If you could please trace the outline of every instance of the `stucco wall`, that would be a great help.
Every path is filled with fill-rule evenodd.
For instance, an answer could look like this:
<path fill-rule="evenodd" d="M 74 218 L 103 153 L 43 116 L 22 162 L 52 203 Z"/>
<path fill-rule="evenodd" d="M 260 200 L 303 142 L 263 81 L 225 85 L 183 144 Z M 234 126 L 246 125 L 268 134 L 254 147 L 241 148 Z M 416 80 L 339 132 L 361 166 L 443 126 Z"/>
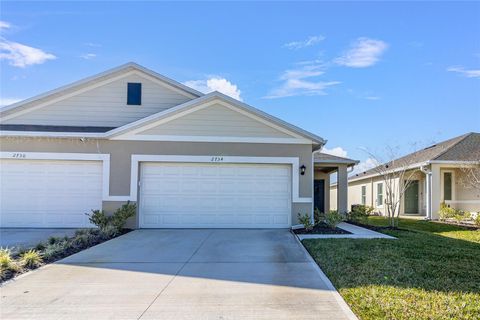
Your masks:
<path fill-rule="evenodd" d="M 374 211 L 383 215 L 386 213 L 386 208 L 385 204 L 379 206 L 376 202 L 377 196 L 377 186 L 380 182 L 384 184 L 383 191 L 383 199 L 386 200 L 386 188 L 382 177 L 373 177 L 349 182 L 348 205 L 349 210 L 353 204 L 362 204 L 361 197 L 361 190 L 362 186 L 366 186 L 366 205 L 374 207 Z M 404 178 L 410 177 L 413 180 L 419 180 L 419 202 L 418 206 L 420 215 L 425 215 L 426 211 L 425 194 L 425 176 L 422 172 L 406 171 Z M 400 202 L 400 214 L 404 214 L 404 197 Z M 394 183 L 399 187 L 399 183 L 398 179 L 394 179 Z M 397 187 L 397 197 L 400 195 Z"/>
<path fill-rule="evenodd" d="M 313 198 L 312 173 L 312 145 L 290 144 L 263 144 L 229 143 L 183 142 L 117 141 L 88 139 L 82 142 L 79 138 L 72 139 L 36 138 L 16 138 L 2 137 L 0 141 L 0 151 L 27 152 L 77 153 L 93 153 L 110 154 L 110 196 L 129 196 L 130 190 L 131 154 L 170 155 L 244 156 L 273 157 L 298 157 L 301 166 L 303 163 L 306 167 L 305 175 L 299 175 L 299 197 Z M 307 203 L 292 203 L 292 224 L 297 224 L 297 212 L 310 213 L 312 209 L 312 202 Z M 110 211 L 121 205 L 124 202 L 110 201 L 104 201 L 104 209 Z M 138 226 L 138 216 L 134 226 Z"/>

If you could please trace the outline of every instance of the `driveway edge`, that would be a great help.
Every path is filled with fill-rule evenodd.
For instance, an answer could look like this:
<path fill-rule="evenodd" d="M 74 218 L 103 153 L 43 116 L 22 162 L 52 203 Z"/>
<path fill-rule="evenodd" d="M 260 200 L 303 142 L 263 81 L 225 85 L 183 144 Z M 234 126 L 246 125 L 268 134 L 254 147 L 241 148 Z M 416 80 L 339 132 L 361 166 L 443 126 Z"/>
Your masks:
<path fill-rule="evenodd" d="M 303 245 L 297 236 L 291 232 L 297 242 L 305 253 L 309 261 L 313 264 L 315 269 L 328 288 L 334 296 L 340 307 L 344 312 L 348 319 L 353 320 L 359 320 L 357 316 L 353 312 L 351 309 L 326 275 L 321 269 Z"/>

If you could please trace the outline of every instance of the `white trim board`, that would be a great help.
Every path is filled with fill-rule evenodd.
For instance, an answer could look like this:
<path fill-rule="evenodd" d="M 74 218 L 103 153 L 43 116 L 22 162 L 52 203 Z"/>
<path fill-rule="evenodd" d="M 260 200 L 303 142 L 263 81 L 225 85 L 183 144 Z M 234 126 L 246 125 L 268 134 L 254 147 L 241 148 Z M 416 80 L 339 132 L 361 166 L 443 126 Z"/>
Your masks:
<path fill-rule="evenodd" d="M 131 135 L 113 138 L 112 140 L 141 141 L 168 141 L 191 142 L 221 142 L 244 143 L 262 143 L 285 144 L 311 144 L 311 141 L 303 139 L 289 138 L 280 138 L 258 137 L 239 137 L 231 136 L 233 137 L 225 136 L 191 136 L 169 135 Z"/>
<path fill-rule="evenodd" d="M 102 201 L 128 201 L 130 196 L 110 196 L 109 192 L 110 180 L 110 154 L 101 154 L 79 153 L 53 153 L 31 152 L 8 152 L 2 151 L 0 154 L 0 159 L 11 159 L 19 161 L 26 160 L 66 160 L 89 161 L 102 161 Z"/>
<path fill-rule="evenodd" d="M 445 200 L 445 203 L 448 204 L 480 204 L 480 200 Z"/>
<path fill-rule="evenodd" d="M 137 201 L 138 195 L 139 171 L 140 162 L 169 162 L 173 163 L 177 162 L 192 163 L 212 163 L 216 164 L 227 163 L 245 163 L 278 164 L 290 164 L 292 167 L 292 203 L 311 203 L 313 198 L 303 197 L 299 196 L 299 157 L 252 157 L 226 156 L 216 157 L 218 156 L 166 155 L 150 155 L 132 154 L 131 159 L 130 201 Z M 220 157 L 222 160 L 218 161 Z"/>

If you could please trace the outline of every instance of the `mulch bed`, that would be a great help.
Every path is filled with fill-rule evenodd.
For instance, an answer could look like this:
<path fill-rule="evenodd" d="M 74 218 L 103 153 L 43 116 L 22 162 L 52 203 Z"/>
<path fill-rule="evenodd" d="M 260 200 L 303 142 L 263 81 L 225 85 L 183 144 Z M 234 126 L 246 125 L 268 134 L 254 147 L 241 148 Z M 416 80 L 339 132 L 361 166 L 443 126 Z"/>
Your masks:
<path fill-rule="evenodd" d="M 74 254 L 92 247 L 102 243 L 108 241 L 132 231 L 131 229 L 123 229 L 121 233 L 118 234 L 113 237 L 103 237 L 99 232 L 93 240 L 88 243 L 80 243 L 74 244 L 74 242 L 77 237 L 77 235 L 70 237 L 55 237 L 64 241 L 68 241 L 69 245 L 65 249 L 64 251 L 60 252 L 56 255 L 49 258 L 44 258 L 42 263 L 34 267 L 20 268 L 16 271 L 6 270 L 2 270 L 0 277 L 0 284 L 1 284 L 9 280 L 29 271 L 36 269 L 47 264 L 50 264 Z M 46 245 L 45 241 L 44 243 L 40 242 L 38 245 L 32 248 L 23 248 L 23 251 L 34 249 L 42 254 L 42 250 L 38 249 L 39 245 Z M 12 255 L 13 258 L 19 258 L 19 252 L 14 252 Z"/>
<path fill-rule="evenodd" d="M 319 223 L 313 227 L 313 229 L 308 231 L 303 228 L 299 229 L 293 229 L 294 234 L 351 234 L 351 233 L 338 227 L 334 229 L 331 228 L 324 223 Z"/>
<path fill-rule="evenodd" d="M 480 227 L 473 224 L 461 222 L 457 222 L 452 220 L 447 220 L 443 221 L 439 220 L 440 221 L 433 221 L 433 222 L 441 224 L 451 225 L 455 226 L 462 227 L 469 230 L 480 230 Z"/>

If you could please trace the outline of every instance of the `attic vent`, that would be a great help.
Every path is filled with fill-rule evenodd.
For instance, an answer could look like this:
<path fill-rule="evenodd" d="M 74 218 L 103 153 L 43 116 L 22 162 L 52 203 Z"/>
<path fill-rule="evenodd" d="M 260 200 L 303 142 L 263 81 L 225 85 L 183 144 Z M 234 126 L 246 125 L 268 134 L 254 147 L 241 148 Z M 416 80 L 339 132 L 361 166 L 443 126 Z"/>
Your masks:
<path fill-rule="evenodd" d="M 426 150 L 436 147 L 437 145 L 436 144 L 425 148 L 423 149 Z"/>
<path fill-rule="evenodd" d="M 141 105 L 142 86 L 141 83 L 128 83 L 127 86 L 127 105 Z"/>

